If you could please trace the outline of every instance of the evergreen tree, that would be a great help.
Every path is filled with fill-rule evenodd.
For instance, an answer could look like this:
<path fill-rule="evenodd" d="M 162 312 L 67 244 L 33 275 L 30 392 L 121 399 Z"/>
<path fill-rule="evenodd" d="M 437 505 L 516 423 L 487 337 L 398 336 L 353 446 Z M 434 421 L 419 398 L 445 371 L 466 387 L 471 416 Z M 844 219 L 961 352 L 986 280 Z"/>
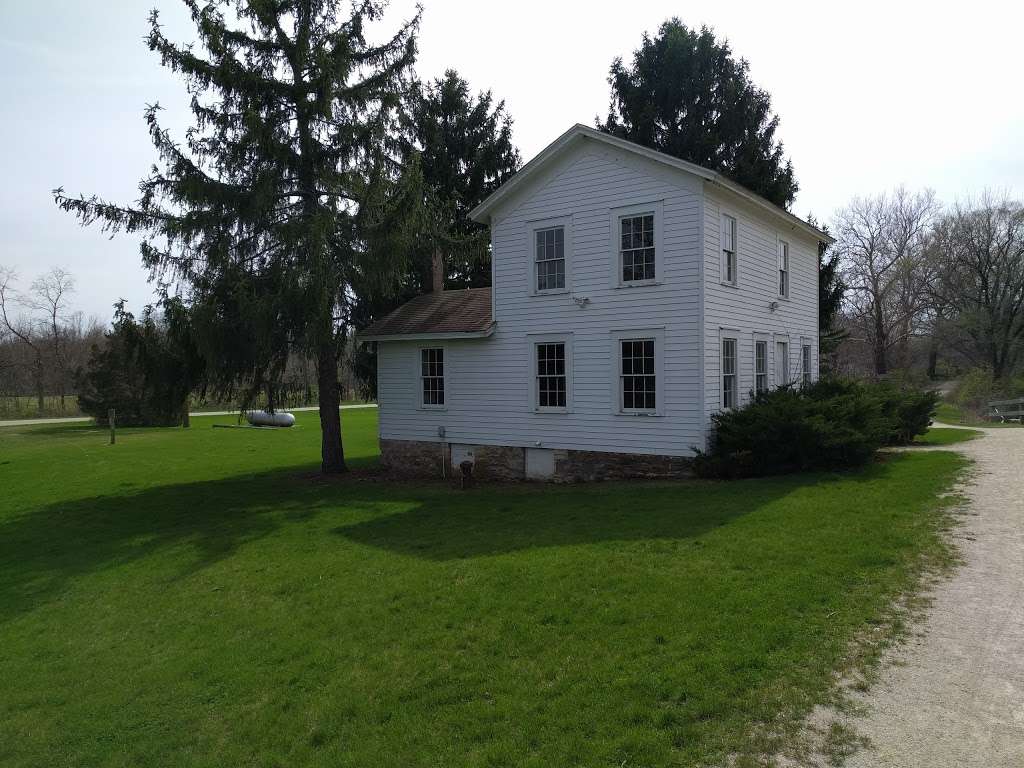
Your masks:
<path fill-rule="evenodd" d="M 159 307 L 147 306 L 139 320 L 126 310 L 124 300 L 117 302 L 111 330 L 106 333 L 104 345 L 94 345 L 87 365 L 76 373 L 79 409 L 95 418 L 98 424 L 106 425 L 109 409 L 115 409 L 117 425 L 126 426 L 175 426 L 187 421 L 189 395 L 201 382 L 204 364 L 193 342 L 188 313 L 179 300 L 164 298 Z"/>
<path fill-rule="evenodd" d="M 512 122 L 503 101 L 495 102 L 490 90 L 474 96 L 468 83 L 453 70 L 447 70 L 443 77 L 428 83 L 415 85 L 404 113 L 401 150 L 407 164 L 418 163 L 422 176 L 421 196 L 412 227 L 419 236 L 410 241 L 403 260 L 408 266 L 396 290 L 393 284 L 376 291 L 358 286 L 355 327 L 363 327 L 416 295 L 431 290 L 435 261 L 443 276 L 447 288 L 483 287 L 491 284 L 489 229 L 469 219 L 468 213 L 517 171 L 522 160 L 511 138 Z M 353 364 L 366 396 L 375 396 L 375 357 L 373 352 L 360 346 L 355 352 Z"/>
<path fill-rule="evenodd" d="M 685 26 L 677 17 L 664 22 L 654 38 L 646 34 L 629 67 L 618 57 L 610 68 L 611 103 L 606 121 L 597 127 L 614 135 L 723 173 L 729 178 L 785 209 L 791 205 L 798 189 L 790 161 L 784 158 L 782 144 L 775 139 L 779 118 L 771 113 L 770 95 L 750 82 L 748 62 L 735 59 L 727 41 L 718 42 L 711 30 L 703 26 L 699 32 Z"/>
<path fill-rule="evenodd" d="M 479 287 L 490 285 L 489 228 L 469 220 L 469 212 L 516 172 L 522 160 L 511 138 L 512 122 L 502 101 L 495 104 L 490 90 L 473 97 L 468 83 L 453 70 L 447 70 L 443 77 L 427 84 L 419 84 L 413 94 L 405 121 L 404 150 L 406 157 L 418 155 L 424 182 L 424 226 L 411 262 L 417 267 L 422 289 L 431 284 L 424 280 L 434 259 L 441 259 L 446 280 L 454 287 Z"/>
<path fill-rule="evenodd" d="M 827 241 L 820 241 L 818 251 L 818 300 L 819 322 L 819 351 L 824 359 L 835 351 L 849 333 L 836 325 L 846 288 L 841 275 L 839 258 Z M 813 215 L 809 215 L 806 220 L 814 227 L 820 226 Z M 828 226 L 822 226 L 823 231 L 828 233 Z"/>
<path fill-rule="evenodd" d="M 214 383 L 245 382 L 249 399 L 281 376 L 290 350 L 306 351 L 317 359 L 323 472 L 345 470 L 339 409 L 338 361 L 350 316 L 353 283 L 384 284 L 400 273 L 402 264 L 381 257 L 406 234 L 401 206 L 418 187 L 415 169 L 404 168 L 395 141 L 397 112 L 408 86 L 407 76 L 414 58 L 418 15 L 379 45 L 368 40 L 367 27 L 382 17 L 384 3 L 367 0 L 348 6 L 333 0 L 185 0 L 198 34 L 198 46 L 175 44 L 165 37 L 154 10 L 147 43 L 164 65 L 184 78 L 192 95 L 193 124 L 182 147 L 158 123 L 158 106 L 147 108 L 146 119 L 161 162 L 140 184 L 141 199 L 129 207 L 55 191 L 56 203 L 86 224 L 100 222 L 107 231 L 146 234 L 141 246 L 143 262 L 156 276 L 183 281 L 195 316 L 195 329 Z"/>

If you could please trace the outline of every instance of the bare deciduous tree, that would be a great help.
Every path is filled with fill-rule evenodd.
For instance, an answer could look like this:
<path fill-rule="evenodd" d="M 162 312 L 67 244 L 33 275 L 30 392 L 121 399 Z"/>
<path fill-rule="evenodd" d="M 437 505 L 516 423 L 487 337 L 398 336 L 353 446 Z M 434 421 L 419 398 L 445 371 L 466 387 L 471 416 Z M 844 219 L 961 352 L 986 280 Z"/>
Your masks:
<path fill-rule="evenodd" d="M 906 344 L 926 316 L 928 305 L 929 262 L 927 245 L 931 227 L 941 209 L 931 189 L 913 194 L 901 186 L 890 195 L 854 199 L 849 206 L 836 215 L 834 229 L 837 238 L 836 251 L 841 261 L 842 276 L 847 288 L 845 310 L 856 333 L 871 346 L 875 375 L 888 374 L 893 349 Z"/>
<path fill-rule="evenodd" d="M 67 310 L 68 295 L 74 291 L 74 280 L 70 273 L 59 267 L 53 267 L 46 273 L 36 278 L 30 286 L 30 292 L 23 300 L 24 304 L 40 316 L 39 325 L 44 328 L 56 375 L 55 379 L 60 399 L 60 411 L 65 411 L 65 402 L 68 370 L 66 328 L 68 323 Z"/>
<path fill-rule="evenodd" d="M 1024 203 L 986 192 L 980 199 L 956 204 L 936 225 L 932 250 L 933 277 L 930 281 L 934 303 L 943 316 L 950 331 L 948 337 L 968 359 L 991 368 L 994 378 L 998 380 L 1012 373 L 1024 355 Z"/>

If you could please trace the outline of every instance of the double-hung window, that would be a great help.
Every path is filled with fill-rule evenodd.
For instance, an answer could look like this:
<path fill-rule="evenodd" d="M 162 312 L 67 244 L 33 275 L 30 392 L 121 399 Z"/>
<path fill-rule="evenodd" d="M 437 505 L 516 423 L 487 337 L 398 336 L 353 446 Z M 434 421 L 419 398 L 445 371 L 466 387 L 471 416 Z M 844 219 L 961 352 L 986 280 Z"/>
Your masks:
<path fill-rule="evenodd" d="M 755 394 L 760 394 L 768 390 L 768 342 L 760 339 L 755 342 Z"/>
<path fill-rule="evenodd" d="M 721 247 L 722 251 L 721 278 L 722 282 L 731 285 L 737 285 L 737 221 L 735 217 L 722 213 L 721 220 Z"/>
<path fill-rule="evenodd" d="M 535 344 L 536 364 L 536 404 L 538 409 L 566 409 L 567 402 L 566 344 L 562 342 L 546 342 Z"/>
<path fill-rule="evenodd" d="M 421 405 L 425 407 L 443 407 L 445 403 L 444 354 L 444 348 L 425 348 L 420 350 Z"/>
<path fill-rule="evenodd" d="M 620 216 L 618 220 L 619 224 L 619 250 L 621 274 L 621 282 L 625 284 L 656 280 L 656 272 L 655 215 L 653 211 Z"/>
<path fill-rule="evenodd" d="M 802 381 L 805 386 L 811 383 L 812 365 L 812 350 L 811 345 L 806 343 L 802 345 Z"/>
<path fill-rule="evenodd" d="M 565 251 L 565 227 L 560 225 L 534 230 L 535 291 L 539 292 L 559 290 L 564 290 L 566 286 Z"/>
<path fill-rule="evenodd" d="M 790 382 L 789 373 L 788 350 L 788 342 L 780 341 L 776 343 L 776 387 L 787 386 Z"/>
<path fill-rule="evenodd" d="M 656 342 L 655 338 L 621 338 L 619 342 L 619 385 L 620 405 L 622 412 L 637 413 L 656 413 L 658 406 L 657 385 Z"/>
<path fill-rule="evenodd" d="M 722 409 L 731 409 L 736 407 L 738 402 L 737 350 L 737 340 L 733 338 L 723 338 L 721 344 L 722 405 Z"/>
<path fill-rule="evenodd" d="M 778 247 L 778 292 L 781 297 L 788 298 L 790 286 L 789 275 L 789 243 L 783 240 L 779 240 Z"/>

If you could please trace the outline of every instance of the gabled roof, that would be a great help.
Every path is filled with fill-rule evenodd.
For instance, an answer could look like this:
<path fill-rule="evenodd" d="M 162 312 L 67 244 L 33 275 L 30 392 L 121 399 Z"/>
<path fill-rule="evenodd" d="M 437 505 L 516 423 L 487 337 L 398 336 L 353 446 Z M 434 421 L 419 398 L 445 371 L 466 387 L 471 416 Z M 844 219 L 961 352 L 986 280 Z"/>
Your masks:
<path fill-rule="evenodd" d="M 357 334 L 360 341 L 479 338 L 491 335 L 494 329 L 492 310 L 492 288 L 479 288 L 440 291 L 417 296 Z"/>
<path fill-rule="evenodd" d="M 814 226 L 734 182 L 717 172 L 626 140 L 611 135 L 581 124 L 576 124 L 550 144 L 486 199 L 470 212 L 470 218 L 481 223 L 487 223 L 493 211 L 515 191 L 539 176 L 540 171 L 581 139 L 588 139 L 614 147 L 696 176 L 726 189 L 757 207 L 811 236 L 826 242 L 833 242 L 833 238 Z"/>

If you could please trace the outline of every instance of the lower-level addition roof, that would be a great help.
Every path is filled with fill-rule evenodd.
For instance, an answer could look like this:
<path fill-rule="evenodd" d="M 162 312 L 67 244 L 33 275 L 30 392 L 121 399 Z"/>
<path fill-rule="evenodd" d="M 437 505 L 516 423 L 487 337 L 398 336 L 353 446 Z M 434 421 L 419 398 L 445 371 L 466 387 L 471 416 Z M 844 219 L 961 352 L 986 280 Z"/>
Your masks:
<path fill-rule="evenodd" d="M 415 297 L 392 312 L 358 333 L 358 340 L 365 341 L 476 338 L 492 335 L 494 328 L 492 309 L 492 289 L 489 287 L 439 291 Z"/>

